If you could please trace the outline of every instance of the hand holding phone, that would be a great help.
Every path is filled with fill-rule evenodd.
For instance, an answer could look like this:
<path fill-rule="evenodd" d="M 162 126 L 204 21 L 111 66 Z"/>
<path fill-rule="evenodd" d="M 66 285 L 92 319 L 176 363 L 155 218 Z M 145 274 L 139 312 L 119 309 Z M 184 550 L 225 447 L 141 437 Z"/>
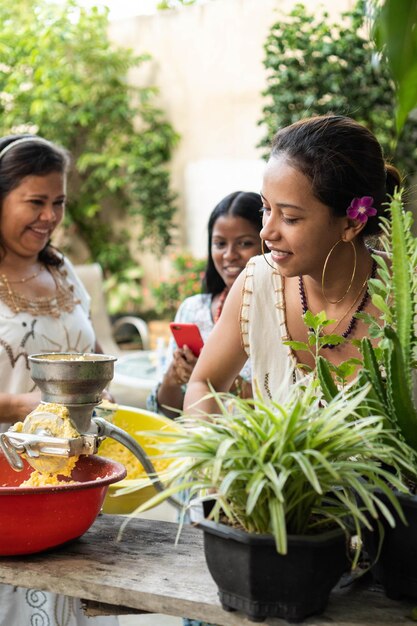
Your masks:
<path fill-rule="evenodd" d="M 170 322 L 170 329 L 179 348 L 181 348 L 186 344 L 196 357 L 198 357 L 204 344 L 197 324 Z"/>

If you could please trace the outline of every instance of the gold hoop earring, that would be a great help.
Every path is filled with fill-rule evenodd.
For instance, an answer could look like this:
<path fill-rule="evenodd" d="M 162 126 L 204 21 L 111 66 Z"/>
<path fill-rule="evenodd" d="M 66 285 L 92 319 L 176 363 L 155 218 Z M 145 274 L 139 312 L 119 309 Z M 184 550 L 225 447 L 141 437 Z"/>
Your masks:
<path fill-rule="evenodd" d="M 357 255 L 355 246 L 353 241 L 348 242 L 352 245 L 354 254 L 354 265 L 352 273 L 349 284 L 345 292 L 341 298 L 337 300 L 333 301 L 328 299 L 325 294 L 325 284 L 324 286 L 325 278 L 325 274 L 329 259 L 333 251 L 342 240 L 343 239 L 339 239 L 332 247 L 326 258 L 323 268 L 322 275 L 321 286 L 322 294 L 327 303 L 335 304 L 340 303 L 347 295 L 352 287 L 353 281 L 355 277 L 357 264 Z"/>
<path fill-rule="evenodd" d="M 275 270 L 276 268 L 270 263 L 269 262 L 266 257 L 264 249 L 264 241 L 265 240 L 261 239 L 261 244 L 262 254 L 265 261 L 271 268 Z"/>

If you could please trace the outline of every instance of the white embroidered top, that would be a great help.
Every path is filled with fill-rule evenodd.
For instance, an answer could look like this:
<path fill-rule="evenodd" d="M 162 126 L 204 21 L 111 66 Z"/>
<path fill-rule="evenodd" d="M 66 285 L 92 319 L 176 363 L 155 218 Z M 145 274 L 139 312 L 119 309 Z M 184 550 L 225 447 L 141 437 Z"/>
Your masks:
<path fill-rule="evenodd" d="M 30 376 L 28 356 L 32 354 L 50 352 L 90 352 L 94 350 L 95 342 L 95 337 L 93 328 L 89 318 L 90 298 L 84 287 L 76 275 L 71 263 L 65 258 L 64 264 L 59 270 L 63 280 L 67 281 L 74 286 L 74 295 L 75 305 L 72 312 L 63 312 L 58 318 L 50 315 L 32 315 L 27 312 L 15 313 L 0 299 L 0 357 L 1 391 L 12 394 L 25 393 L 35 390 L 35 385 Z M 7 429 L 10 425 L 0 425 L 0 431 Z"/>
<path fill-rule="evenodd" d="M 0 355 L 1 391 L 8 393 L 25 393 L 33 390 L 35 386 L 30 376 L 28 356 L 35 353 L 64 351 L 93 352 L 95 345 L 95 337 L 93 328 L 89 318 L 90 297 L 75 273 L 73 265 L 65 258 L 64 263 L 59 270 L 63 281 L 67 281 L 74 286 L 74 309 L 70 312 L 64 312 L 58 317 L 47 315 L 32 315 L 26 312 L 15 313 L 0 299 Z M 0 585 L 0 624 L 47 624 L 51 626 L 97 626 L 117 626 L 118 621 L 116 616 L 88 618 L 83 612 L 80 600 L 49 592 L 6 585 Z M 0 424 L 0 432 L 9 428 L 11 424 Z"/>

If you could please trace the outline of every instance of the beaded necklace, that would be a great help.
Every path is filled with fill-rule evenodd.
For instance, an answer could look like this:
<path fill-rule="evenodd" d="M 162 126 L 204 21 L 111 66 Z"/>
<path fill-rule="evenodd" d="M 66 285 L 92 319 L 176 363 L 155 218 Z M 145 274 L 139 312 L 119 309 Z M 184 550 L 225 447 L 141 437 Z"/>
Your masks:
<path fill-rule="evenodd" d="M 354 312 L 346 329 L 341 335 L 345 339 L 347 339 L 355 329 L 357 322 L 356 314 L 362 311 L 365 307 L 369 298 L 368 286 L 367 285 L 369 278 L 374 278 L 376 274 L 377 264 L 375 260 L 373 260 L 372 268 L 370 273 L 365 280 L 360 290 L 358 295 L 353 304 L 338 322 L 336 328 L 355 304 L 363 288 L 366 284 L 366 288 L 362 298 L 360 301 L 358 306 Z M 307 313 L 308 306 L 304 283 L 301 274 L 299 277 L 299 290 L 301 303 L 303 314 Z M 323 344 L 323 348 L 333 349 L 337 346 L 330 344 Z M 312 332 L 314 332 L 312 328 L 308 329 Z"/>
<path fill-rule="evenodd" d="M 42 315 L 46 315 L 58 318 L 65 312 L 72 312 L 79 301 L 74 294 L 74 286 L 67 279 L 67 274 L 66 270 L 51 266 L 47 268 L 54 280 L 56 287 L 56 291 L 53 296 L 31 297 L 26 296 L 12 289 L 11 285 L 13 281 L 9 281 L 4 274 L 0 274 L 0 300 L 16 315 L 21 312 L 27 312 L 33 316 Z M 31 276 L 24 280 L 14 282 L 26 282 L 36 276 Z"/>
<path fill-rule="evenodd" d="M 12 280 L 8 279 L 6 275 L 4 273 L 0 275 L 0 277 L 4 283 L 8 283 L 9 285 L 14 284 L 23 284 L 34 279 L 35 278 L 39 276 L 44 269 L 44 266 L 41 266 L 39 270 L 28 276 L 20 279 Z"/>
<path fill-rule="evenodd" d="M 214 324 L 215 322 L 216 324 L 220 317 L 221 313 L 223 309 L 224 303 L 230 289 L 226 288 L 220 293 L 216 311 L 216 312 L 213 318 Z"/>

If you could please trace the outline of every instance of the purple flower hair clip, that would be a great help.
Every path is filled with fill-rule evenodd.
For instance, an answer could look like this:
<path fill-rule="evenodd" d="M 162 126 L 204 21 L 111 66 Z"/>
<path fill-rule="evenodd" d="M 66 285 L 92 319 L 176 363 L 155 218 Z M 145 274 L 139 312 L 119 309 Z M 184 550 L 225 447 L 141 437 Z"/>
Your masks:
<path fill-rule="evenodd" d="M 350 205 L 347 210 L 347 216 L 352 219 L 356 219 L 364 224 L 367 222 L 368 218 L 377 214 L 377 210 L 372 206 L 374 199 L 370 196 L 366 196 L 359 198 L 357 197 L 353 199 Z"/>

